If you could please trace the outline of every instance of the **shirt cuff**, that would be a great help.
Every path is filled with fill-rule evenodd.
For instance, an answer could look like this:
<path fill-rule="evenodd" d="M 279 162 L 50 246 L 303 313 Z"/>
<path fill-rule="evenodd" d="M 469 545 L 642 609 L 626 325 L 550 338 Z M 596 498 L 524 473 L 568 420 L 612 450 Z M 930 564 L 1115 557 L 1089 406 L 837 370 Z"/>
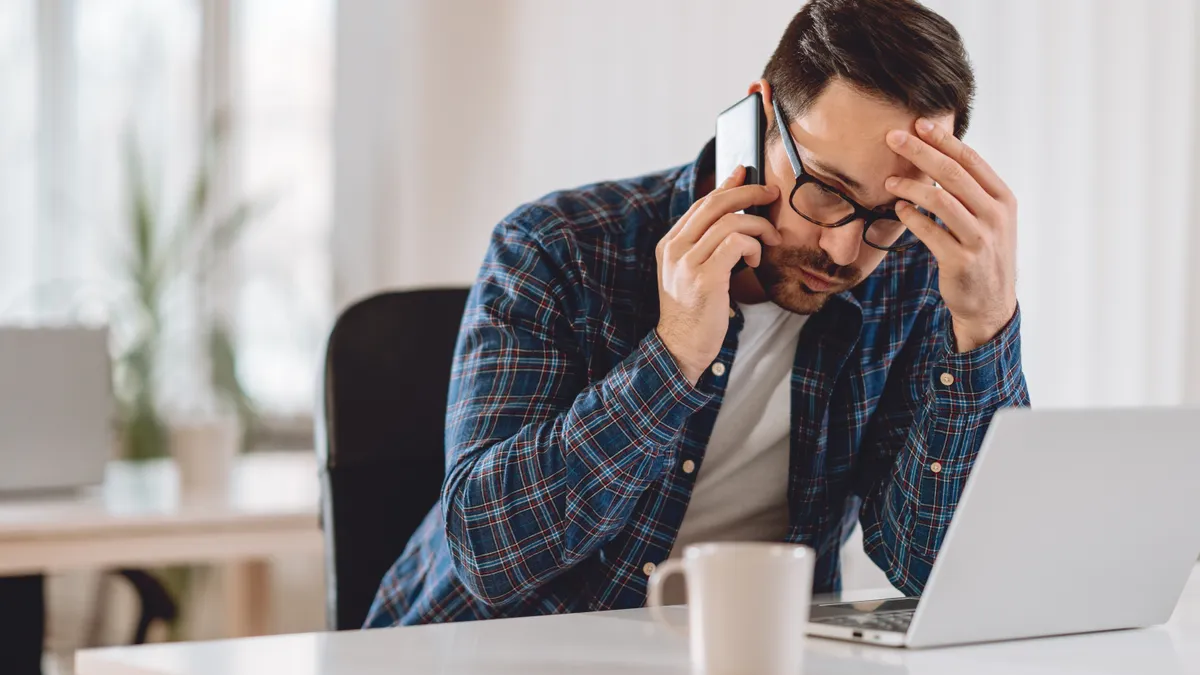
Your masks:
<path fill-rule="evenodd" d="M 628 359 L 612 373 L 609 379 L 619 412 L 625 420 L 633 421 L 639 430 L 656 443 L 665 444 L 675 439 L 690 416 L 711 401 L 713 396 L 692 386 L 657 333 L 653 329 Z"/>
<path fill-rule="evenodd" d="M 1024 380 L 1021 362 L 1020 327 L 1021 319 L 1019 305 L 1008 324 L 987 343 L 967 352 L 955 352 L 956 341 L 949 321 L 945 331 L 943 355 L 937 362 L 931 374 L 932 409 L 936 417 L 947 418 L 957 415 L 994 412 L 997 408 L 1021 405 Z"/>

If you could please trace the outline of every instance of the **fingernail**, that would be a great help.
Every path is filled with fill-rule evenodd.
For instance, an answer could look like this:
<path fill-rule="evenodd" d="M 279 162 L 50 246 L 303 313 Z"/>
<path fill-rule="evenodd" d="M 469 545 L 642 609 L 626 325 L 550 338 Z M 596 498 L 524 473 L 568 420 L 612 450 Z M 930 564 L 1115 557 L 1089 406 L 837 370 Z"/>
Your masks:
<path fill-rule="evenodd" d="M 885 180 L 885 187 L 890 190 L 896 187 L 900 183 L 899 178 L 895 176 L 891 176 Z"/>
<path fill-rule="evenodd" d="M 908 139 L 908 133 L 902 130 L 894 130 L 888 133 L 887 138 L 888 142 L 895 147 L 902 147 Z"/>
<path fill-rule="evenodd" d="M 899 212 L 909 207 L 909 203 L 903 200 L 898 200 L 893 207 L 895 211 Z"/>
<path fill-rule="evenodd" d="M 917 130 L 923 133 L 929 133 L 933 128 L 933 123 L 927 119 L 923 118 L 917 119 L 916 126 Z"/>

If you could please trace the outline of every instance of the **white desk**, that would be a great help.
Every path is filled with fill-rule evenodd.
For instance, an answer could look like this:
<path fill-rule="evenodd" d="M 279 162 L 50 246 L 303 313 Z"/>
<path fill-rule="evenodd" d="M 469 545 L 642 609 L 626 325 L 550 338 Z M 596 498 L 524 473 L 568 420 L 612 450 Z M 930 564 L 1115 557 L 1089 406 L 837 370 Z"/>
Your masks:
<path fill-rule="evenodd" d="M 240 640 L 81 651 L 76 658 L 77 675 L 170 675 L 287 673 L 297 675 L 401 675 L 405 673 L 547 675 L 551 674 L 688 673 L 685 641 L 651 622 L 645 610 L 624 611 L 367 631 L 281 636 Z M 912 652 L 809 638 L 806 671 L 811 674 L 900 675 L 1051 674 L 1163 674 L 1200 673 L 1200 569 L 1194 575 L 1170 624 L 1150 629 Z M 683 608 L 670 608 L 674 615 L 683 621 Z"/>
<path fill-rule="evenodd" d="M 233 635 L 262 635 L 267 624 L 267 559 L 280 555 L 317 552 L 323 548 L 319 524 L 319 490 L 315 457 L 312 452 L 256 453 L 237 458 L 229 494 L 180 495 L 175 465 L 167 459 L 141 463 L 115 462 L 109 466 L 103 486 L 74 496 L 0 498 L 0 574 L 9 575 L 50 572 L 85 567 L 142 567 L 181 563 L 236 562 L 227 597 L 238 600 L 230 616 Z"/>

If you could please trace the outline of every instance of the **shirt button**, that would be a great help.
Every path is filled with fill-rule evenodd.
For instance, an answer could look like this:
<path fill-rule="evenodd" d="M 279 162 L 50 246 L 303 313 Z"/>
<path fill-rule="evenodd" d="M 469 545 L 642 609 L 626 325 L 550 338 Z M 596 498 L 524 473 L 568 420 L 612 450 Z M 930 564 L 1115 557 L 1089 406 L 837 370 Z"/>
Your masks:
<path fill-rule="evenodd" d="M 942 463 L 934 461 L 930 466 L 930 471 L 936 474 L 941 472 L 942 468 Z"/>
<path fill-rule="evenodd" d="M 648 562 L 644 564 L 642 569 L 646 576 L 652 575 L 656 569 L 656 564 L 652 562 Z"/>
<path fill-rule="evenodd" d="M 689 459 L 684 461 L 682 465 L 682 469 L 685 474 L 692 474 L 695 470 L 695 462 Z"/>
<path fill-rule="evenodd" d="M 953 385 L 955 382 L 954 376 L 950 373 L 946 372 L 941 374 L 939 379 L 940 379 L 941 384 L 948 387 Z"/>
<path fill-rule="evenodd" d="M 720 362 L 712 364 L 711 371 L 715 376 L 720 377 L 724 375 L 726 371 L 726 366 Z"/>

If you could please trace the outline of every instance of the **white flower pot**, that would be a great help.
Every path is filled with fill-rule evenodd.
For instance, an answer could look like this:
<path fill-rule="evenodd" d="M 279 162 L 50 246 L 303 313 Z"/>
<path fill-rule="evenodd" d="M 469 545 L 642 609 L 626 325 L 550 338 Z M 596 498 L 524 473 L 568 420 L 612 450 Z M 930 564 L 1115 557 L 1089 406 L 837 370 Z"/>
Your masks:
<path fill-rule="evenodd" d="M 230 493 L 235 458 L 238 453 L 241 439 L 241 429 L 236 419 L 177 420 L 170 424 L 170 448 L 177 467 L 181 496 L 222 498 Z"/>

